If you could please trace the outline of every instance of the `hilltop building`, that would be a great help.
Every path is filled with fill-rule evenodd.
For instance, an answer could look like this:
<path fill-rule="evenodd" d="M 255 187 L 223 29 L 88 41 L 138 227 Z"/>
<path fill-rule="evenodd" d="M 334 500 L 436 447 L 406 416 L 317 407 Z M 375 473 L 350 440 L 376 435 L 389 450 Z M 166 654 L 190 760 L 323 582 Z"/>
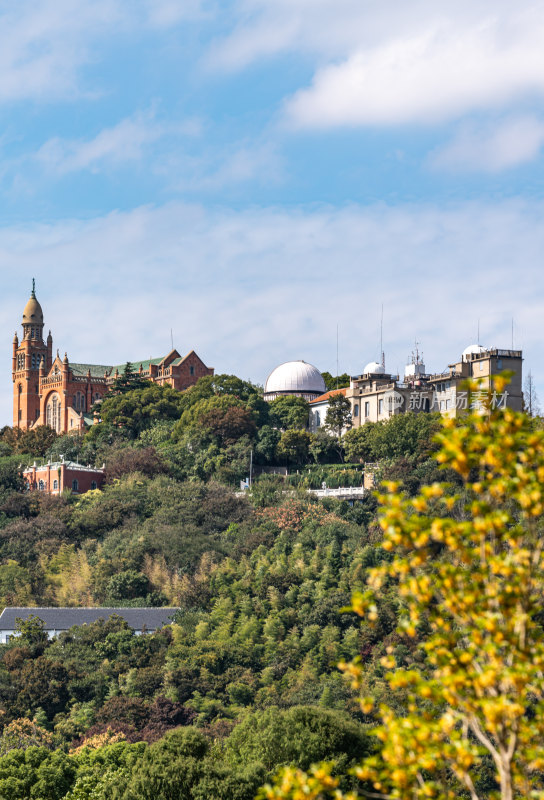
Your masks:
<path fill-rule="evenodd" d="M 20 342 L 16 332 L 13 341 L 12 375 L 14 388 L 13 405 L 13 426 L 26 430 L 38 425 L 48 425 L 59 433 L 76 432 L 94 423 L 90 410 L 93 405 L 102 399 L 114 381 L 124 371 L 124 365 L 113 366 L 70 362 L 66 353 L 62 360 L 58 353 L 53 357 L 53 341 L 50 330 L 45 342 L 43 337 L 44 329 L 43 311 L 37 299 L 33 282 L 32 293 L 24 309 L 22 322 L 23 336 Z M 132 362 L 139 375 L 159 385 L 169 385 L 181 391 L 195 384 L 200 377 L 214 374 L 213 368 L 208 368 L 193 350 L 183 357 L 174 349 L 162 357 Z"/>
<path fill-rule="evenodd" d="M 19 619 L 25 621 L 32 617 L 36 617 L 44 623 L 44 629 L 50 639 L 74 626 L 88 625 L 100 620 L 107 620 L 112 616 L 121 617 L 136 634 L 151 633 L 173 623 L 172 620 L 179 608 L 175 607 L 146 608 L 64 607 L 6 607 L 0 615 L 0 644 L 5 644 L 14 636 L 18 636 L 17 627 Z"/>
<path fill-rule="evenodd" d="M 386 372 L 384 365 L 373 361 L 365 367 L 362 374 L 352 378 L 346 396 L 350 399 L 352 411 L 352 426 L 356 427 L 368 421 L 377 422 L 403 412 L 439 412 L 446 416 L 455 417 L 469 411 L 469 397 L 463 383 L 468 380 L 478 380 L 482 394 L 492 390 L 492 376 L 506 370 L 512 371 L 513 376 L 505 394 L 494 399 L 497 405 L 502 404 L 520 412 L 523 406 L 522 383 L 522 351 L 492 348 L 487 349 L 479 345 L 471 345 L 464 350 L 459 361 L 449 365 L 444 373 L 428 374 L 418 352 L 407 366 L 403 379 Z M 483 398 L 476 393 L 470 399 L 473 409 L 478 408 Z"/>
<path fill-rule="evenodd" d="M 39 466 L 35 463 L 23 471 L 23 477 L 30 491 L 41 491 L 50 494 L 59 494 L 66 490 L 79 494 L 101 488 L 105 479 L 105 473 L 103 469 L 98 469 L 62 459 L 57 462 L 52 462 Z"/>
<path fill-rule="evenodd" d="M 310 407 L 309 418 L 309 428 L 310 432 L 315 433 L 317 429 L 325 424 L 330 398 L 339 395 L 346 396 L 349 388 L 341 388 L 328 391 L 309 402 Z"/>
<path fill-rule="evenodd" d="M 275 368 L 267 378 L 264 389 L 264 400 L 271 401 L 283 396 L 298 396 L 310 401 L 323 394 L 326 390 L 324 379 L 316 367 L 302 360 L 285 362 Z"/>

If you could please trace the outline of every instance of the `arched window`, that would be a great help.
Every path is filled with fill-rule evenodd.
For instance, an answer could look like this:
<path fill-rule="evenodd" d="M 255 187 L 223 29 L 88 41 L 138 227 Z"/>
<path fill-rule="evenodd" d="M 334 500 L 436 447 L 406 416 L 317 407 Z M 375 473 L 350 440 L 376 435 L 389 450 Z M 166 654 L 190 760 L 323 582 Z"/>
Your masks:
<path fill-rule="evenodd" d="M 56 478 L 53 482 L 53 488 L 54 490 L 58 490 L 58 481 Z"/>
<path fill-rule="evenodd" d="M 85 396 L 82 392 L 78 392 L 74 395 L 73 404 L 74 409 L 80 412 L 84 412 L 86 408 Z"/>
<path fill-rule="evenodd" d="M 72 484 L 72 490 L 76 492 L 78 491 L 79 486 L 78 481 L 77 479 L 73 479 Z"/>
<path fill-rule="evenodd" d="M 354 404 L 354 417 L 358 417 L 359 415 L 359 406 L 358 404 Z"/>
<path fill-rule="evenodd" d="M 46 406 L 46 423 L 58 433 L 61 431 L 61 406 L 60 399 L 57 394 L 53 394 L 49 399 Z"/>
<path fill-rule="evenodd" d="M 45 485 L 44 481 L 40 479 L 38 483 L 38 488 L 40 491 L 44 491 L 45 489 Z"/>
<path fill-rule="evenodd" d="M 95 392 L 93 396 L 93 404 L 102 400 L 102 396 L 99 392 Z"/>
<path fill-rule="evenodd" d="M 92 481 L 91 484 L 91 490 L 96 490 L 97 488 L 97 483 L 96 481 Z"/>
<path fill-rule="evenodd" d="M 31 357 L 31 368 L 35 369 L 36 367 L 36 354 L 33 353 Z"/>

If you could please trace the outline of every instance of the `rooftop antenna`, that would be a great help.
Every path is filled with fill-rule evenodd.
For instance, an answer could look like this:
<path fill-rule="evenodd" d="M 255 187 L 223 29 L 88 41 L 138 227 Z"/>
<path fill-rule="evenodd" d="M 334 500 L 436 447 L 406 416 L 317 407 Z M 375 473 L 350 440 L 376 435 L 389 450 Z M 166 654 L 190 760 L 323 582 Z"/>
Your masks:
<path fill-rule="evenodd" d="M 380 336 L 380 346 L 381 364 L 385 372 L 385 357 L 383 349 L 383 302 L 381 308 L 381 313 Z"/>
<path fill-rule="evenodd" d="M 173 330 L 171 327 L 171 347 L 172 351 L 174 349 L 173 338 Z"/>
<path fill-rule="evenodd" d="M 338 389 L 339 377 L 339 326 L 337 322 L 336 339 L 336 365 L 337 369 L 336 384 L 336 389 Z"/>
<path fill-rule="evenodd" d="M 478 317 L 477 332 L 477 343 L 479 347 L 480 345 L 480 320 Z"/>
<path fill-rule="evenodd" d="M 514 319 L 512 316 L 511 325 L 511 349 L 514 350 Z"/>

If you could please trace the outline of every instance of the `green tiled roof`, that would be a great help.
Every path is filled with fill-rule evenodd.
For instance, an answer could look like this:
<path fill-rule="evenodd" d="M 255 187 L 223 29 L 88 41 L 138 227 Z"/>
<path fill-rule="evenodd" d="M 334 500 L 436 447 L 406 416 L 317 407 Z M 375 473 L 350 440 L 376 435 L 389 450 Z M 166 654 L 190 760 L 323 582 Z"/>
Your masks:
<path fill-rule="evenodd" d="M 110 376 L 114 376 L 117 371 L 122 376 L 127 362 L 117 365 L 101 365 L 78 363 L 74 363 L 70 362 L 70 367 L 74 375 L 83 376 L 87 376 L 89 369 L 92 377 L 104 377 L 105 373 Z M 159 366 L 164 360 L 168 354 L 164 356 L 156 358 L 130 361 L 134 373 L 138 372 L 141 364 L 144 372 L 149 370 L 150 365 Z M 171 363 L 177 366 L 183 361 L 185 357 L 179 357 Z"/>
<path fill-rule="evenodd" d="M 92 377 L 104 377 L 105 373 L 109 374 L 115 368 L 110 365 L 101 365 L 77 363 L 70 362 L 69 365 L 74 375 L 86 376 L 90 370 Z"/>
<path fill-rule="evenodd" d="M 134 372 L 138 372 L 141 363 L 143 371 L 148 370 L 150 365 L 158 365 L 164 360 L 165 356 L 164 357 L 148 359 L 131 361 L 132 368 Z M 121 376 L 122 375 L 126 366 L 126 362 L 122 364 L 115 366 L 111 368 L 113 375 L 117 369 Z"/>

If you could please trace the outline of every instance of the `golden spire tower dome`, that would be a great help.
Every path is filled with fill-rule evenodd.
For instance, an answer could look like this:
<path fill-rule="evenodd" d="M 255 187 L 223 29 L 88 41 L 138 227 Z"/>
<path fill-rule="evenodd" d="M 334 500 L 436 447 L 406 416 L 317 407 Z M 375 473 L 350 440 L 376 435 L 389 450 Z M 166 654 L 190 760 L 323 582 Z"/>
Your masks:
<path fill-rule="evenodd" d="M 33 279 L 31 295 L 25 306 L 23 313 L 23 321 L 22 319 L 23 326 L 28 325 L 43 326 L 43 312 L 41 306 L 36 297 L 35 290 L 35 279 Z"/>

